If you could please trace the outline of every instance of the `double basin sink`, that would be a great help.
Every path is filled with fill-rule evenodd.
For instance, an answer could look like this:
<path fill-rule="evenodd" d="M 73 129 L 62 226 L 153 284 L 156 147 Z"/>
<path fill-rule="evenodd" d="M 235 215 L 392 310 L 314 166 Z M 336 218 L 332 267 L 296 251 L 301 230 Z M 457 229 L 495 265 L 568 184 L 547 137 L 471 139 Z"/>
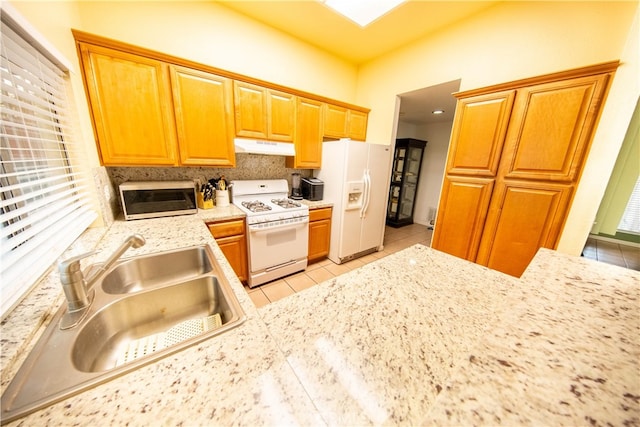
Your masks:
<path fill-rule="evenodd" d="M 98 278 L 92 290 L 93 301 L 79 324 L 71 328 L 61 330 L 60 323 L 68 309 L 65 305 L 60 308 L 2 396 L 1 401 L 1 419 L 4 424 L 133 370 L 151 362 L 220 334 L 242 323 L 245 317 L 234 293 L 207 244 L 120 260 Z"/>

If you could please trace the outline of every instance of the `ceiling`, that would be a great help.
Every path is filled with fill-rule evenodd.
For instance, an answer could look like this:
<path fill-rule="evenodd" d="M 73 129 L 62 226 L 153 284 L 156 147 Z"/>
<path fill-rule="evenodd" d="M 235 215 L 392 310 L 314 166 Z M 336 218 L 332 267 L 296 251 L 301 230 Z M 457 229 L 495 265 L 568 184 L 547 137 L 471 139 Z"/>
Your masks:
<path fill-rule="evenodd" d="M 477 13 L 499 2 L 497 1 L 431 1 L 409 0 L 363 28 L 337 13 L 317 0 L 256 1 L 234 0 L 215 0 L 219 3 L 237 12 L 297 38 L 356 65 L 362 64 L 397 49 Z M 455 107 L 455 100 L 451 95 L 450 88 L 455 87 L 454 91 L 458 90 L 459 85 L 448 83 L 401 95 L 401 114 L 400 121 L 419 125 L 431 122 L 452 120 Z M 445 109 L 445 114 L 436 117 L 430 113 L 435 107 Z"/>
<path fill-rule="evenodd" d="M 432 1 L 410 0 L 402 4 L 367 26 L 363 28 L 329 8 L 318 0 L 283 0 L 279 1 L 261 0 L 216 0 L 216 2 L 240 13 L 286 33 L 339 57 L 355 64 L 361 64 L 405 45 L 481 11 L 499 2 L 497 1 Z"/>
<path fill-rule="evenodd" d="M 454 80 L 403 94 L 399 94 L 401 101 L 400 106 L 399 121 L 402 122 L 417 125 L 425 125 L 430 123 L 445 122 L 453 122 L 456 104 L 456 98 L 451 94 L 458 91 L 460 87 L 460 80 Z M 431 113 L 435 110 L 443 110 L 444 112 L 438 115 Z"/>

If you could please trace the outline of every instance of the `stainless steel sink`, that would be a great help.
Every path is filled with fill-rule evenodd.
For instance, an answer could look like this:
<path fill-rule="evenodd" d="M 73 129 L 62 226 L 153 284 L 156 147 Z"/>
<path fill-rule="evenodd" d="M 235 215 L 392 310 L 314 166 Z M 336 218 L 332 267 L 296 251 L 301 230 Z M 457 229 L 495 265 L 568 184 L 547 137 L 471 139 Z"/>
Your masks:
<path fill-rule="evenodd" d="M 193 278 L 213 271 L 213 266 L 205 245 L 180 250 L 170 251 L 161 254 L 141 256 L 130 259 L 124 259 L 117 263 L 102 279 L 102 289 L 106 292 L 112 294 L 130 293 L 158 286 L 164 283 L 172 283 Z"/>
<path fill-rule="evenodd" d="M 3 394 L 1 400 L 1 420 L 4 424 L 164 357 L 234 328 L 244 321 L 245 317 L 235 295 L 208 246 L 205 245 L 122 260 L 104 273 L 94 286 L 95 296 L 86 316 L 78 326 L 68 329 L 60 329 L 59 324 L 67 309 L 66 304 L 61 307 Z"/>

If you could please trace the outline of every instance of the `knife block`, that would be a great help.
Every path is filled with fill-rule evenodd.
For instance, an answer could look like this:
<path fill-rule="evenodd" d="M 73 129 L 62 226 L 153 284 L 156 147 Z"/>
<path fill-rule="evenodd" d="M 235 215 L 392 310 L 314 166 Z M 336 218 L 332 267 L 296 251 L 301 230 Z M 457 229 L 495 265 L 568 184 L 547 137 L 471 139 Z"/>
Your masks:
<path fill-rule="evenodd" d="M 212 209 L 214 206 L 213 200 L 211 199 L 205 201 L 202 193 L 198 191 L 197 196 L 197 205 L 199 209 Z"/>

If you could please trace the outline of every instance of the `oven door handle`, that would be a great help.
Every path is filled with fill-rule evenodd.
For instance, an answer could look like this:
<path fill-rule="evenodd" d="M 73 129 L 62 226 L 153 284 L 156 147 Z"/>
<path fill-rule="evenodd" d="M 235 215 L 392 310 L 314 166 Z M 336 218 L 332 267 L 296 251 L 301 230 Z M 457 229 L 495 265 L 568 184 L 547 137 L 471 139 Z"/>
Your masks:
<path fill-rule="evenodd" d="M 249 232 L 252 233 L 259 234 L 266 233 L 271 231 L 278 230 L 286 228 L 298 228 L 301 226 L 305 226 L 309 223 L 308 218 L 305 220 L 291 224 L 291 223 L 281 225 L 267 228 L 255 228 L 254 229 L 255 225 L 249 225 Z"/>

